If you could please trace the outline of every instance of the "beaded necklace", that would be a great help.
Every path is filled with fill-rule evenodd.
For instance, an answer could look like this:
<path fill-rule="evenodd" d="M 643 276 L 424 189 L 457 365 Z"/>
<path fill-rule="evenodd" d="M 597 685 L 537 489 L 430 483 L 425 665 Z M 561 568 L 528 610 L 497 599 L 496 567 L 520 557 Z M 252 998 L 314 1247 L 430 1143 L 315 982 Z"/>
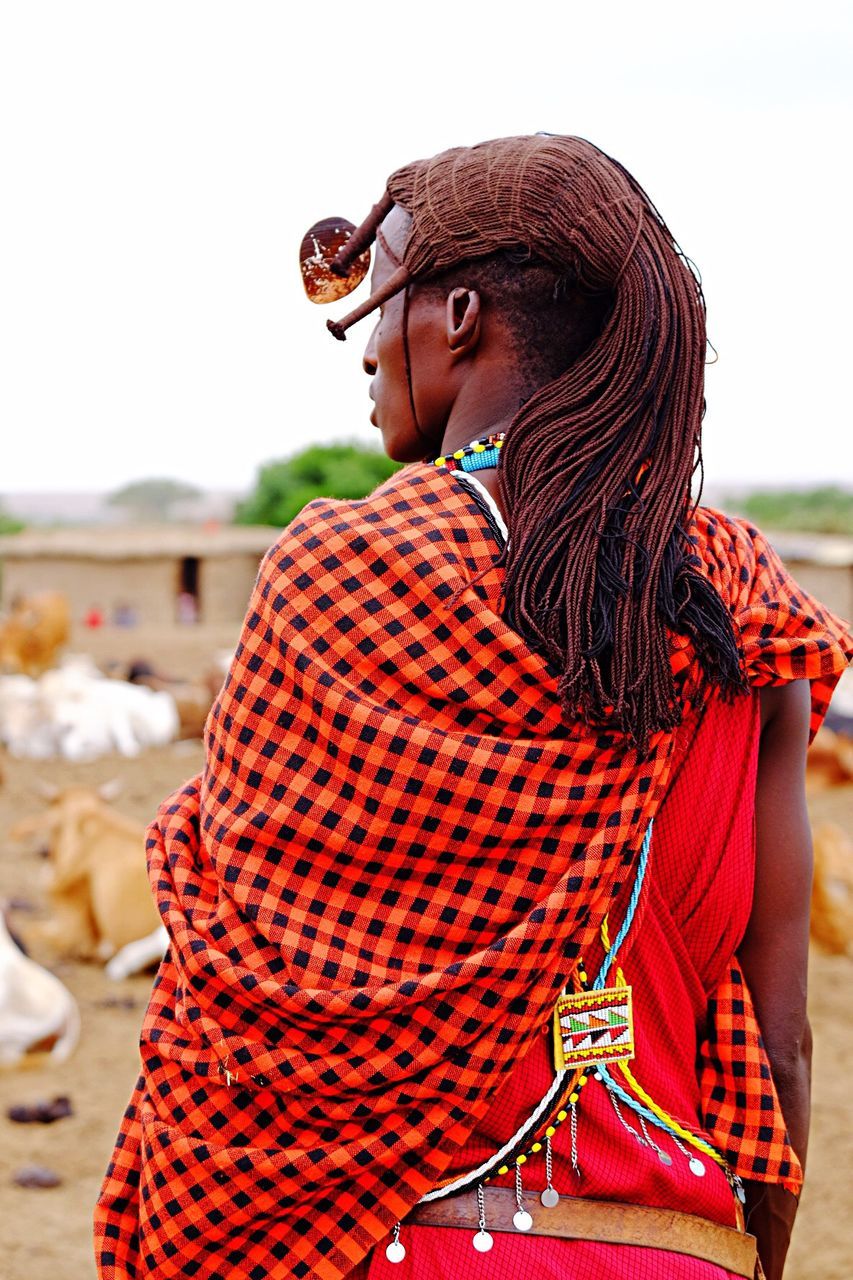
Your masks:
<path fill-rule="evenodd" d="M 505 432 L 492 433 L 487 437 L 471 443 L 456 450 L 452 453 L 440 456 L 434 459 L 434 466 L 443 466 L 450 470 L 459 470 L 470 472 L 498 466 L 501 450 L 505 437 Z"/>

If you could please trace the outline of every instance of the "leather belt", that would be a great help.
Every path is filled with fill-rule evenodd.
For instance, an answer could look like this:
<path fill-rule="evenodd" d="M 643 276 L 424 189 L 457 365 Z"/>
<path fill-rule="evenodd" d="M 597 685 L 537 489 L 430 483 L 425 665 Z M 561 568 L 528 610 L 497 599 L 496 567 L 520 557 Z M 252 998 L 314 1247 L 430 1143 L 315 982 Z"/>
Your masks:
<path fill-rule="evenodd" d="M 684 1254 L 717 1265 L 739 1277 L 751 1280 L 759 1274 L 755 1237 L 692 1214 L 630 1204 L 562 1196 L 554 1208 L 543 1208 L 536 1192 L 525 1192 L 522 1197 L 524 1206 L 533 1218 L 533 1225 L 525 1234 L 654 1248 Z M 405 1224 L 475 1229 L 479 1216 L 476 1191 L 453 1194 L 444 1199 L 418 1204 L 405 1220 Z M 486 1187 L 484 1191 L 486 1231 L 521 1234 L 512 1223 L 518 1207 L 514 1191 L 508 1188 Z"/>

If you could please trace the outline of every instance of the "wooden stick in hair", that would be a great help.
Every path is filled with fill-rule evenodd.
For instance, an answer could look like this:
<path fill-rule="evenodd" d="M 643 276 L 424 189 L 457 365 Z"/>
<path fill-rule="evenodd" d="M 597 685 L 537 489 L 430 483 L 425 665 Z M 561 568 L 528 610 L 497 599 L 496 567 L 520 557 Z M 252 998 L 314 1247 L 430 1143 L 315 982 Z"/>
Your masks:
<path fill-rule="evenodd" d="M 340 276 L 346 276 L 352 262 L 373 243 L 378 227 L 394 206 L 394 202 L 387 190 L 381 200 L 375 204 L 361 225 L 355 229 L 347 242 L 340 250 L 330 265 L 331 272 Z"/>
<path fill-rule="evenodd" d="M 411 277 L 408 268 L 402 265 L 367 300 L 339 321 L 327 320 L 327 327 L 336 339 L 342 341 L 346 340 L 346 330 L 380 306 L 403 289 L 410 281 Z"/>

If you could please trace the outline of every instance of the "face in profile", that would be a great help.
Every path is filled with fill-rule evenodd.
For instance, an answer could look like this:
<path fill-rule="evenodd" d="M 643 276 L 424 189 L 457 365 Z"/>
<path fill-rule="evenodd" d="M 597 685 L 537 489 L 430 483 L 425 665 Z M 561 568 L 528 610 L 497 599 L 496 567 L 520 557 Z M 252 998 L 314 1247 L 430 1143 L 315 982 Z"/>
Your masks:
<path fill-rule="evenodd" d="M 446 378 L 438 358 L 440 351 L 439 339 L 443 334 L 444 309 L 440 302 L 415 286 L 410 286 L 407 326 L 412 380 L 411 392 L 407 376 L 404 340 L 405 295 L 402 291 L 384 303 L 364 353 L 363 366 L 371 381 L 369 394 L 373 404 L 370 420 L 381 431 L 385 452 L 396 462 L 414 462 L 439 453 L 450 405 L 444 405 L 443 385 Z M 383 235 L 391 252 L 399 260 L 395 263 L 378 240 L 371 289 L 377 290 L 396 269 L 405 249 L 410 219 L 402 210 L 394 208 L 382 224 Z"/>

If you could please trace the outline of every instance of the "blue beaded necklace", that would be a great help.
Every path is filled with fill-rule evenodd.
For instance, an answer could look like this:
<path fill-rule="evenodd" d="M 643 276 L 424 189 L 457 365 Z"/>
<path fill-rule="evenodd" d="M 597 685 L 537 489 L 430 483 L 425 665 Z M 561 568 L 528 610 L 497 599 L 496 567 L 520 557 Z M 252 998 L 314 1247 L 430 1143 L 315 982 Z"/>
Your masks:
<path fill-rule="evenodd" d="M 451 454 L 439 456 L 434 461 L 434 465 L 438 467 L 442 466 L 450 470 L 460 470 L 471 472 L 498 466 L 500 451 L 504 443 L 505 432 L 491 434 L 485 438 L 458 449 Z"/>

